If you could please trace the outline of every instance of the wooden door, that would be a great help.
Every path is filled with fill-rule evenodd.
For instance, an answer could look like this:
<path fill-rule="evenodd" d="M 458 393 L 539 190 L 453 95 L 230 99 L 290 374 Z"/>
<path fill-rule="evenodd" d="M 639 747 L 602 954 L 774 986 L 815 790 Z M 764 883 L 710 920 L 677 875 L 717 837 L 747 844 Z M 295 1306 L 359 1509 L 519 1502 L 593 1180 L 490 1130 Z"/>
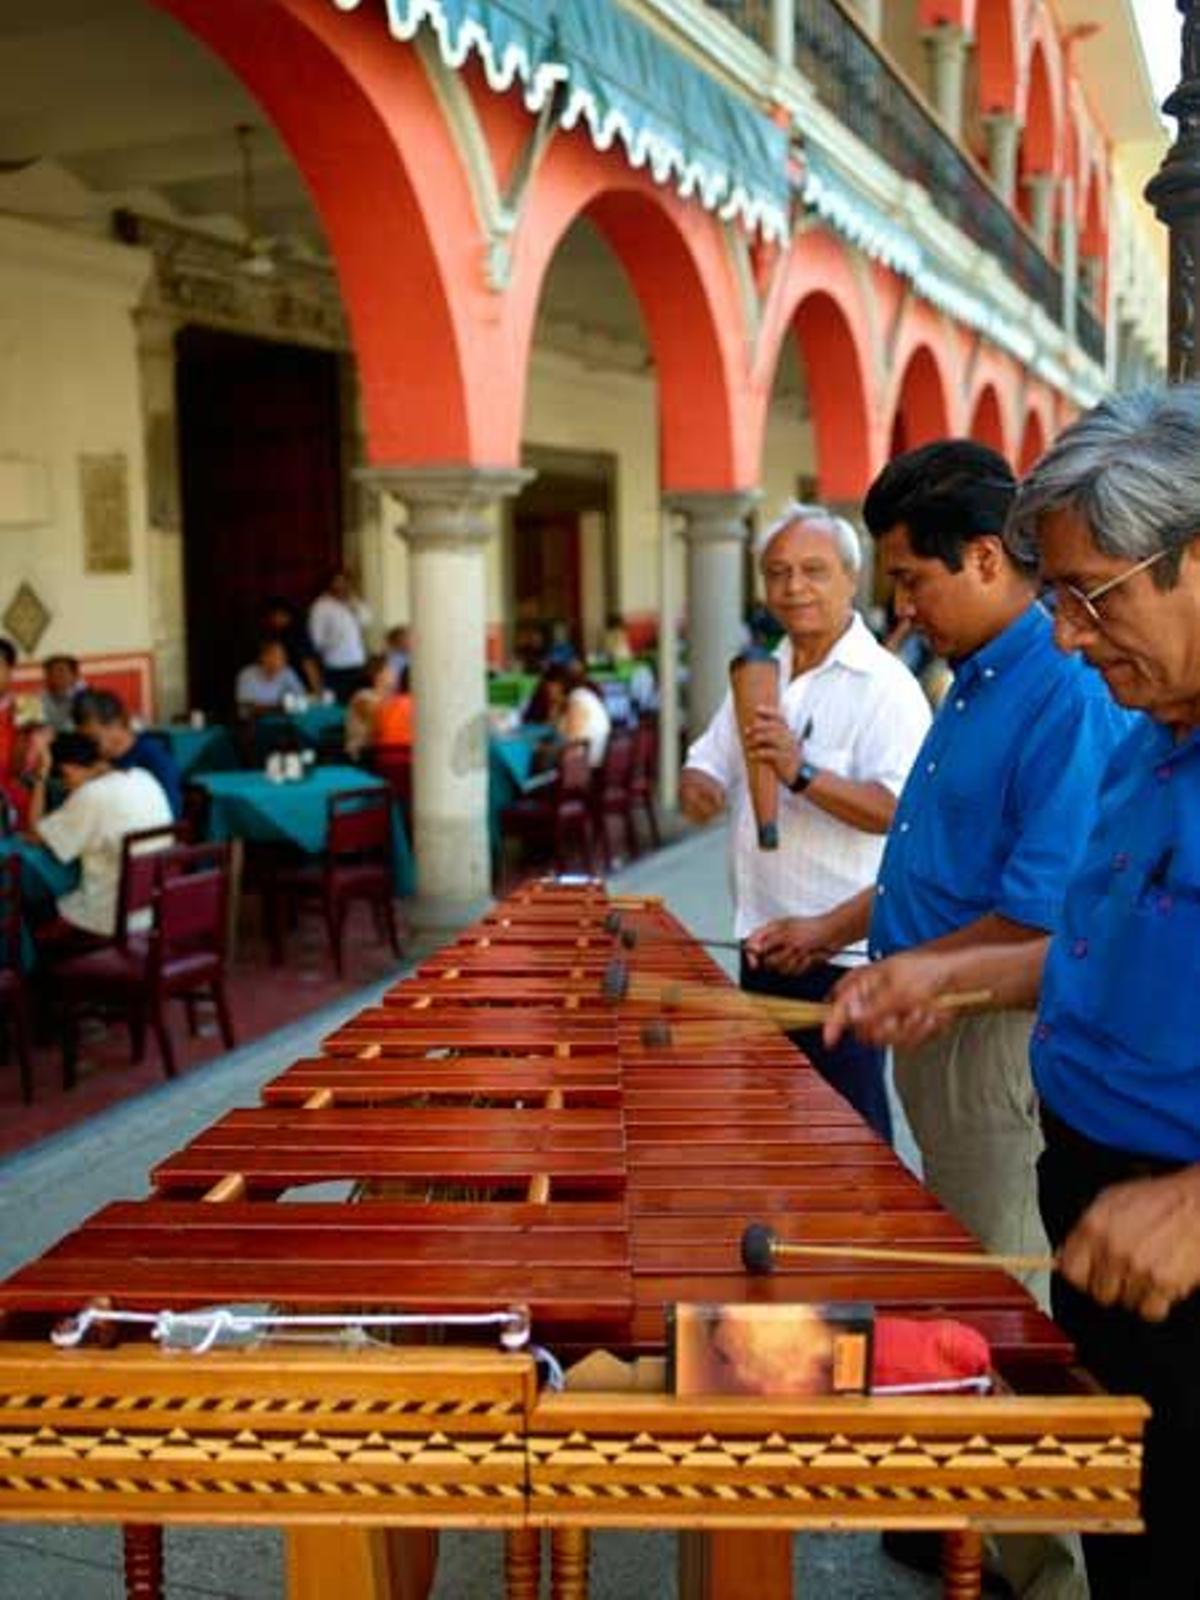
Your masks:
<path fill-rule="evenodd" d="M 191 704 L 218 712 L 231 706 L 235 673 L 254 656 L 263 601 L 282 594 L 303 612 L 342 559 L 338 358 L 335 354 L 189 327 L 177 339 L 177 385 L 183 513 L 189 691 Z"/>

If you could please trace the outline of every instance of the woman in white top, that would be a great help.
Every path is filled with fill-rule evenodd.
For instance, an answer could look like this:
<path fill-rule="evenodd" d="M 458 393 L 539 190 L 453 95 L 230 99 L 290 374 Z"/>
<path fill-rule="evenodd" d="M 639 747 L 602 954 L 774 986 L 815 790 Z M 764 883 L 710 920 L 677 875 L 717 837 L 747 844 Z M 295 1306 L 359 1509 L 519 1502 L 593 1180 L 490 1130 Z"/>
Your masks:
<path fill-rule="evenodd" d="M 602 766 L 611 730 L 611 719 L 600 693 L 589 682 L 580 661 L 576 660 L 562 666 L 554 665 L 547 669 L 543 679 L 550 696 L 549 713 L 561 738 L 568 741 L 582 740 L 588 743 L 590 766 L 594 769 Z"/>

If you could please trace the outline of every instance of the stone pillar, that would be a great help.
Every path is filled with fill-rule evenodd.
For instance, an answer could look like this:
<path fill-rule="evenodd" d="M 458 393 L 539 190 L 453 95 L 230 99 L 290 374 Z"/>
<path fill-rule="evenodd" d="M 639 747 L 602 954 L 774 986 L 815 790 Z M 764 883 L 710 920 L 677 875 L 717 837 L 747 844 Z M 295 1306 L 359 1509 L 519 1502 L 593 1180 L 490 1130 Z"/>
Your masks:
<path fill-rule="evenodd" d="M 449 467 L 364 468 L 361 479 L 401 500 L 409 513 L 402 534 L 409 547 L 411 655 L 410 675 L 414 702 L 413 814 L 418 896 L 416 920 L 428 927 L 467 921 L 490 895 L 491 882 L 487 811 L 487 748 L 485 547 L 493 532 L 495 506 L 517 493 L 534 475 L 529 470 Z"/>
<path fill-rule="evenodd" d="M 1068 177 L 1063 180 L 1063 192 L 1061 213 L 1060 255 L 1063 284 L 1063 327 L 1068 340 L 1075 341 L 1077 319 L 1076 308 L 1078 288 L 1078 233 L 1073 179 Z"/>
<path fill-rule="evenodd" d="M 1015 197 L 1018 142 L 1018 126 L 1015 116 L 1007 112 L 989 114 L 983 119 L 987 143 L 988 168 L 994 185 L 1002 200 L 1011 207 Z"/>
<path fill-rule="evenodd" d="M 952 24 L 942 24 L 924 33 L 924 41 L 929 68 L 930 97 L 942 122 L 957 141 L 962 139 L 965 71 L 968 41 L 965 30 Z"/>
<path fill-rule="evenodd" d="M 792 68 L 795 63 L 795 0 L 772 0 L 770 20 L 770 47 L 775 60 L 782 66 Z"/>
<path fill-rule="evenodd" d="M 687 633 L 689 645 L 688 738 L 697 738 L 714 715 L 728 687 L 728 663 L 741 646 L 744 602 L 743 591 L 743 566 L 747 532 L 745 519 L 759 497 L 756 491 L 670 493 L 666 498 L 667 507 L 685 517 L 684 535 L 687 546 Z"/>
<path fill-rule="evenodd" d="M 1091 308 L 1099 315 L 1098 305 L 1103 277 L 1103 262 L 1099 256 L 1091 255 L 1083 255 L 1079 263 L 1079 286 L 1082 297 Z"/>
<path fill-rule="evenodd" d="M 1032 173 L 1024 179 L 1029 198 L 1031 228 L 1043 253 L 1048 257 L 1052 255 L 1053 249 L 1057 179 L 1052 173 Z"/>
<path fill-rule="evenodd" d="M 172 314 L 152 306 L 138 309 L 134 317 L 136 333 L 145 444 L 149 603 L 155 682 L 155 710 L 164 720 L 188 709 L 183 537 L 177 440 L 175 335 L 179 324 Z"/>

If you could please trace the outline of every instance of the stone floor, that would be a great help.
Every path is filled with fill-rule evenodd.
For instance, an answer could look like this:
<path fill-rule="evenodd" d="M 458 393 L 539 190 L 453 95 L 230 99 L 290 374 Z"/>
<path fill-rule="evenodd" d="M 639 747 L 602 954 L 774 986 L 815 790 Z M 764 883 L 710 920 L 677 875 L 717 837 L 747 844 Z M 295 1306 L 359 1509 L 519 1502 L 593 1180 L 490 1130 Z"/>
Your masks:
<path fill-rule="evenodd" d="M 228 1108 L 255 1103 L 259 1087 L 296 1056 L 309 1052 L 340 1018 L 371 1003 L 390 978 L 365 988 L 170 1083 L 159 1084 L 0 1164 L 0 1274 L 9 1272 L 108 1200 L 144 1194 L 148 1168 Z M 0 1600 L 121 1600 L 119 1539 L 114 1529 L 0 1524 Z M 274 1600 L 284 1594 L 281 1539 L 270 1530 L 170 1530 L 167 1539 L 167 1600 Z M 689 838 L 623 872 L 613 884 L 624 892 L 660 894 L 697 935 L 727 935 L 730 921 L 722 838 L 715 832 Z M 802 1537 L 796 1541 L 797 1594 L 834 1600 L 916 1600 L 937 1593 L 934 1582 L 910 1575 L 883 1557 L 873 1536 Z M 675 1593 L 673 1540 L 665 1534 L 610 1534 L 593 1541 L 592 1593 L 596 1600 L 664 1600 Z M 435 1600 L 479 1600 L 501 1594 L 499 1536 L 449 1535 L 444 1541 Z"/>

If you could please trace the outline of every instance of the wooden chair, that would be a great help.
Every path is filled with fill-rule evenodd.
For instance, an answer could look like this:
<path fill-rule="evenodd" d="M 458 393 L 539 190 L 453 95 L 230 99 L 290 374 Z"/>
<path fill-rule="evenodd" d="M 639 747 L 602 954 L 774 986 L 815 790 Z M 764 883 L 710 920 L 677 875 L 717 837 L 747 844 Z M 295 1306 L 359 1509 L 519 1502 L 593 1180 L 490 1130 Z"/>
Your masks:
<path fill-rule="evenodd" d="M 119 948 L 127 948 L 132 940 L 137 941 L 140 936 L 129 933 L 129 920 L 138 913 L 151 910 L 160 872 L 159 857 L 163 851 L 180 845 L 190 836 L 187 821 L 183 821 L 130 832 L 123 836 L 114 941 Z M 143 933 L 140 938 L 143 953 L 147 937 Z"/>
<path fill-rule="evenodd" d="M 22 934 L 21 865 L 20 856 L 12 855 L 0 862 L 0 1011 L 4 1018 L 7 1042 L 16 1056 L 19 1070 L 22 1099 L 27 1106 L 33 1102 L 32 1032 L 29 995 L 22 964 Z"/>
<path fill-rule="evenodd" d="M 572 741 L 560 747 L 551 781 L 540 786 L 535 779 L 521 799 L 504 808 L 500 816 L 501 834 L 516 837 L 536 855 L 552 854 L 556 872 L 566 872 L 574 851 L 581 857 L 584 870 L 590 872 L 594 869 L 595 835 L 592 805 L 592 778 L 587 741 Z"/>
<path fill-rule="evenodd" d="M 612 869 L 613 861 L 610 836 L 610 824 L 615 821 L 623 835 L 627 855 L 632 858 L 639 853 L 633 818 L 631 786 L 635 755 L 635 735 L 628 730 L 614 728 L 610 733 L 603 762 L 594 777 L 591 797 L 595 825 L 599 838 L 606 868 Z"/>
<path fill-rule="evenodd" d="M 165 1075 L 174 1076 L 177 1062 L 166 1016 L 166 1001 L 181 998 L 188 1006 L 189 1027 L 194 1031 L 193 1001 L 203 994 L 213 999 L 224 1046 L 233 1049 L 235 1037 L 225 985 L 229 851 L 226 844 L 180 845 L 136 859 L 152 862 L 155 879 L 152 895 L 153 925 L 148 937 L 130 936 L 126 942 L 63 961 L 54 968 L 55 996 L 62 1013 L 63 1083 L 67 1090 L 74 1086 L 78 1063 L 78 1013 L 88 1009 L 119 1013 L 129 1021 L 135 1063 L 143 1058 L 147 1022 L 156 1036 Z"/>
<path fill-rule="evenodd" d="M 640 812 L 645 815 L 652 848 L 657 849 L 662 844 L 655 806 L 655 791 L 658 775 L 658 717 L 651 713 L 642 715 L 634 734 L 634 757 L 629 783 L 630 808 L 633 819 Z"/>
<path fill-rule="evenodd" d="M 413 750 L 410 744 L 376 744 L 368 747 L 364 754 L 364 765 L 388 784 L 406 827 L 411 835 L 412 819 L 412 780 Z"/>
<path fill-rule="evenodd" d="M 374 787 L 337 792 L 329 797 L 326 848 L 319 862 L 280 867 L 266 887 L 267 932 L 273 961 L 278 965 L 283 959 L 283 909 L 296 909 L 304 902 L 318 902 L 323 910 L 334 967 L 339 977 L 343 974 L 343 937 L 346 912 L 355 899 L 371 904 L 380 934 L 385 930 L 395 956 L 401 955 L 394 905 L 392 794 L 389 788 Z"/>

